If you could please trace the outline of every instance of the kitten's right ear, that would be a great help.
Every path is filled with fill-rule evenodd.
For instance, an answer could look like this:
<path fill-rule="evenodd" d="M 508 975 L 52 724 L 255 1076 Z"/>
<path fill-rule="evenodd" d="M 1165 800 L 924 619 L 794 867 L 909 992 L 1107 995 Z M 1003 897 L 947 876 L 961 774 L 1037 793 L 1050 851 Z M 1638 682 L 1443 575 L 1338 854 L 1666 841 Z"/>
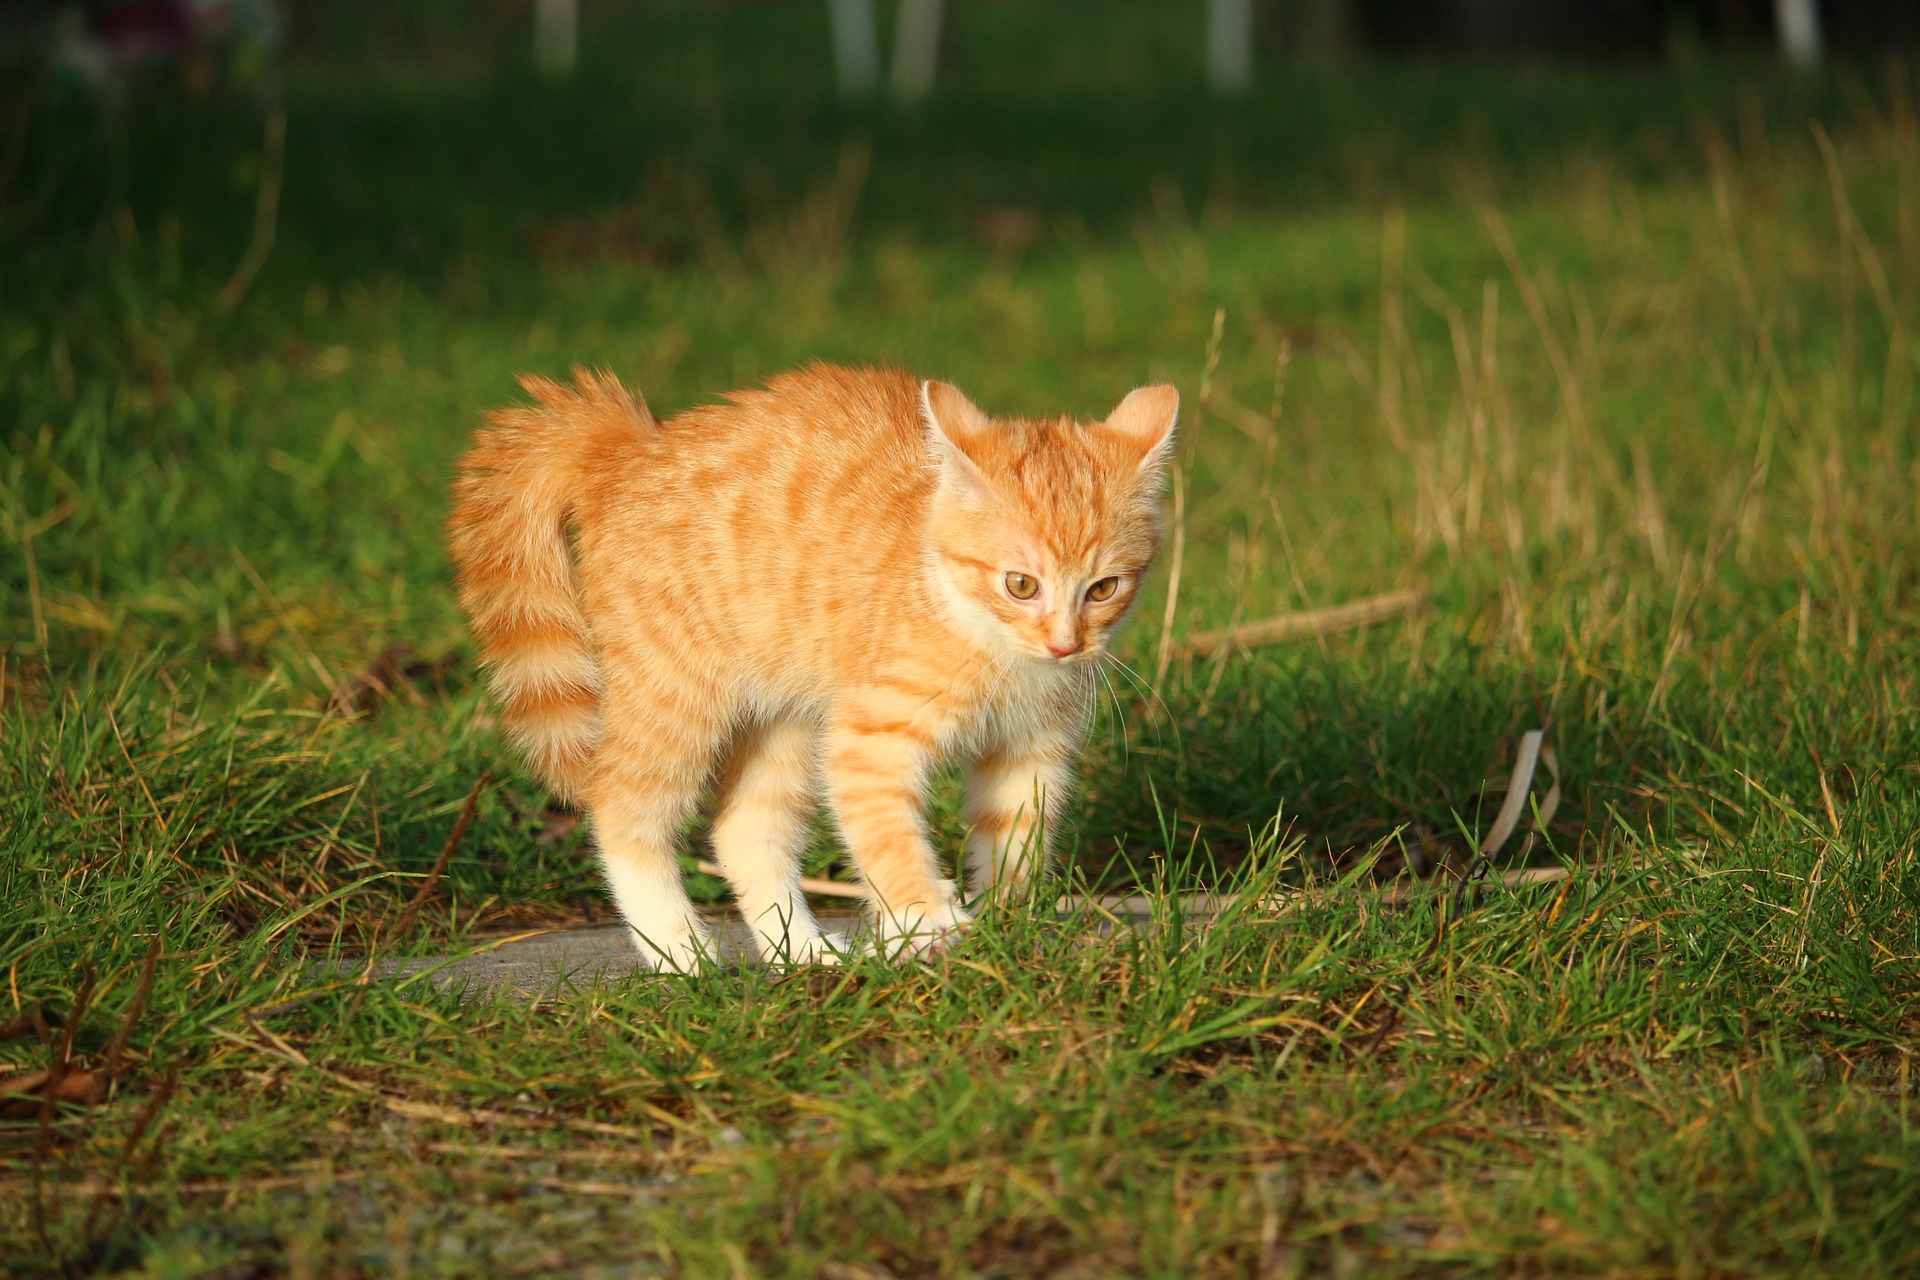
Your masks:
<path fill-rule="evenodd" d="M 921 405 L 930 445 L 948 473 L 984 486 L 986 481 L 971 453 L 982 444 L 992 428 L 991 420 L 958 388 L 949 383 L 927 380 L 921 387 Z"/>
<path fill-rule="evenodd" d="M 1179 394 L 1172 385 L 1154 384 L 1136 389 L 1127 395 L 1102 424 L 1108 431 L 1126 441 L 1140 452 L 1140 472 L 1150 472 L 1161 466 L 1170 454 L 1179 410 Z"/>

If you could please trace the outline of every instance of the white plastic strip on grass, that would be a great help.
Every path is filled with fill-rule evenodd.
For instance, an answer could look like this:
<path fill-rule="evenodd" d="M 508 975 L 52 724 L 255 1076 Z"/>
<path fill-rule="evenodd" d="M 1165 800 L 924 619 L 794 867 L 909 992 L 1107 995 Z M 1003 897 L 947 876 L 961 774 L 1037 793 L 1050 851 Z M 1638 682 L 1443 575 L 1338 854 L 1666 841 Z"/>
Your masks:
<path fill-rule="evenodd" d="M 1510 777 L 1505 799 L 1492 827 L 1480 845 L 1480 853 L 1491 857 L 1503 847 L 1525 815 L 1535 773 L 1540 762 L 1546 763 L 1552 782 L 1547 795 L 1542 799 L 1538 813 L 1537 829 L 1544 830 L 1557 810 L 1561 795 L 1560 780 L 1556 757 L 1542 728 L 1526 731 L 1522 737 Z"/>

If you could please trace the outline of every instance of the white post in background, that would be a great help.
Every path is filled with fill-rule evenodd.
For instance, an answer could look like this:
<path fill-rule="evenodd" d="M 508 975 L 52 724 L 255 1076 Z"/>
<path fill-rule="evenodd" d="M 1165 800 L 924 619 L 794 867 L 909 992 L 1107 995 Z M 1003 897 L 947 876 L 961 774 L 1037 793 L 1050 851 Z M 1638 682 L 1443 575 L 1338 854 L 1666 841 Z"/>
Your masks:
<path fill-rule="evenodd" d="M 877 88 L 879 79 L 879 59 L 874 0 L 828 0 L 835 70 L 840 93 L 844 98 L 863 99 L 871 96 Z"/>
<path fill-rule="evenodd" d="M 1245 93 L 1250 85 L 1252 69 L 1252 37 L 1253 19 L 1252 0 L 1208 0 L 1206 42 L 1208 86 L 1217 94 L 1236 95 Z"/>
<path fill-rule="evenodd" d="M 1796 67 L 1805 69 L 1819 66 L 1823 56 L 1823 38 L 1817 0 L 1775 0 L 1776 30 L 1781 47 L 1788 61 Z"/>
<path fill-rule="evenodd" d="M 943 0 L 901 0 L 893 54 L 891 81 L 892 96 L 899 102 L 911 103 L 923 100 L 932 89 L 937 67 L 942 18 Z"/>
<path fill-rule="evenodd" d="M 542 74 L 552 78 L 564 78 L 571 75 L 577 62 L 578 40 L 579 0 L 537 0 L 535 17 L 534 58 L 536 67 Z"/>

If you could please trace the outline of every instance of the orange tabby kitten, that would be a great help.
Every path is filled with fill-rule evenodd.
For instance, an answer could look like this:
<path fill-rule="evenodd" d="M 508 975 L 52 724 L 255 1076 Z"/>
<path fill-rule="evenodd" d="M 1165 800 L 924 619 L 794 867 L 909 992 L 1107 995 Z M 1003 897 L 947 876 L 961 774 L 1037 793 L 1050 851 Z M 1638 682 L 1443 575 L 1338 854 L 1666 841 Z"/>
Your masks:
<path fill-rule="evenodd" d="M 1092 700 L 1097 658 L 1132 603 L 1159 547 L 1158 494 L 1178 407 L 1174 389 L 1155 385 L 1131 392 L 1105 421 L 990 419 L 953 386 L 896 372 L 815 365 L 660 423 L 609 374 L 576 373 L 575 387 L 525 377 L 538 406 L 496 411 L 462 464 L 449 528 L 459 594 L 518 742 L 556 792 L 586 804 L 615 901 L 651 964 L 686 970 L 707 952 L 707 937 L 682 885 L 674 840 L 706 784 L 714 785 L 713 848 L 766 958 L 805 961 L 832 957 L 797 885 L 809 816 L 821 790 L 868 893 L 876 942 L 885 949 L 937 947 L 971 919 L 928 842 L 923 811 L 930 772 L 947 752 L 969 760 L 967 871 L 976 894 L 1042 866 Z"/>

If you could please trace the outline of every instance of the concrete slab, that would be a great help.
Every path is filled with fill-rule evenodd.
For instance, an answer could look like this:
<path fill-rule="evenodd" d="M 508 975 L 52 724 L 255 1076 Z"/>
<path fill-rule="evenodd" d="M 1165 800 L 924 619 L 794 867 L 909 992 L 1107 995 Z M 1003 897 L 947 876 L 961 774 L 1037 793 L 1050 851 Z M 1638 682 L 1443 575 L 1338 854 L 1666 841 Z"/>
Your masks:
<path fill-rule="evenodd" d="M 486 939 L 467 951 L 448 956 L 396 959 L 380 963 L 378 975 L 387 980 L 424 980 L 439 989 L 511 994 L 530 999 L 547 997 L 566 989 L 648 972 L 641 963 L 624 925 L 616 924 L 529 931 Z M 1090 908 L 1086 913 L 1096 933 L 1143 925 L 1153 917 L 1154 900 L 1144 896 L 1113 896 L 1083 904 L 1077 899 L 1061 899 L 1062 914 Z M 753 967 L 759 964 L 750 930 L 739 916 L 729 911 L 705 912 L 722 963 Z M 815 912 L 823 929 L 857 940 L 866 927 L 859 911 L 829 908 Z M 1191 919 L 1210 915 L 1216 905 L 1198 897 L 1181 904 Z"/>
<path fill-rule="evenodd" d="M 379 977 L 392 980 L 424 980 L 441 989 L 509 993 L 532 999 L 607 979 L 646 973 L 623 925 L 615 924 L 530 931 L 483 940 L 467 951 L 450 956 L 389 960 L 378 965 Z M 1091 933 L 1102 934 L 1145 925 L 1170 909 L 1166 900 L 1143 894 L 1088 897 L 1068 896 L 1057 900 L 1057 912 L 1082 919 Z M 728 909 L 705 912 L 722 963 L 744 966 L 759 965 L 751 934 L 744 921 Z M 1384 906 L 1401 905 L 1421 893 L 1452 892 L 1451 881 L 1429 881 L 1361 890 L 1371 901 Z M 861 912 L 843 902 L 815 908 L 822 928 L 857 940 L 866 926 Z M 1491 883 L 1519 888 L 1564 880 L 1570 873 L 1566 867 L 1507 870 L 1489 878 Z M 1235 899 L 1197 893 L 1181 898 L 1173 908 L 1197 925 L 1233 905 Z M 1321 890 L 1275 893 L 1256 904 L 1278 928 L 1286 928 L 1286 913 Z"/>
<path fill-rule="evenodd" d="M 647 972 L 623 923 L 522 932 L 482 940 L 473 949 L 450 956 L 390 960 L 379 967 L 380 977 L 395 980 L 422 977 L 440 989 L 502 992 L 536 999 L 573 987 Z M 758 965 L 753 937 L 745 922 L 734 913 L 707 913 L 718 959 L 730 965 Z M 863 923 L 858 912 L 817 912 L 822 927 L 835 933 L 859 929 Z"/>

